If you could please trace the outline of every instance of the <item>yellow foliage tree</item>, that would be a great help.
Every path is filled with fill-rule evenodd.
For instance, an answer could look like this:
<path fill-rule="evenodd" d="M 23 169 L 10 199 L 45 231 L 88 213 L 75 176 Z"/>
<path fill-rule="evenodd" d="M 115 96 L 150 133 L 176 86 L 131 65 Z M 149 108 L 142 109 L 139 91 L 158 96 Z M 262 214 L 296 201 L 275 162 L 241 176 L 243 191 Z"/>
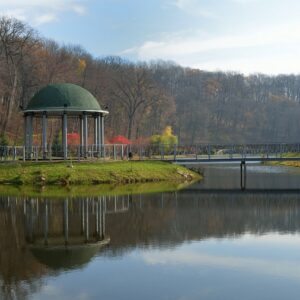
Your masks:
<path fill-rule="evenodd" d="M 86 61 L 83 59 L 79 59 L 78 62 L 78 73 L 81 74 L 85 71 L 86 67 Z"/>
<path fill-rule="evenodd" d="M 170 149 L 176 144 L 178 144 L 178 140 L 177 136 L 173 135 L 171 126 L 166 126 L 166 127 L 163 131 L 162 135 L 153 135 L 151 138 L 151 144 L 154 145 L 164 145 L 164 147 L 166 150 Z"/>
<path fill-rule="evenodd" d="M 166 127 L 163 132 L 164 137 L 165 136 L 170 136 L 168 137 L 173 136 L 172 131 L 172 127 L 170 126 L 166 126 Z"/>

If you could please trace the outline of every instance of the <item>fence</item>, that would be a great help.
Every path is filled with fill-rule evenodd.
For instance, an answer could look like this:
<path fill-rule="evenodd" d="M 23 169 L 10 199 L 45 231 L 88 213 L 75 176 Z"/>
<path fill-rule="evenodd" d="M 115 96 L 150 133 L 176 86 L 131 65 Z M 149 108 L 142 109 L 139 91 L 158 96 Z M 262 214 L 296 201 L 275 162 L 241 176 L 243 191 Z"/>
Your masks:
<path fill-rule="evenodd" d="M 284 154 L 291 153 L 293 154 L 298 153 L 300 158 L 300 144 L 248 144 L 244 145 L 232 144 L 209 144 L 187 145 L 168 145 L 164 144 L 156 145 L 134 145 L 112 144 L 107 144 L 99 146 L 95 145 L 90 145 L 86 147 L 78 146 L 68 146 L 68 160 L 94 160 L 98 159 L 105 160 L 125 160 L 129 159 L 140 160 L 148 159 L 159 160 L 167 160 L 194 159 L 199 160 L 204 159 L 229 158 L 227 159 L 237 158 L 258 157 L 256 158 L 280 157 Z M 46 160 L 58 160 L 63 158 L 63 148 L 60 146 L 54 145 L 47 147 L 46 151 L 40 146 L 34 146 L 30 148 L 23 146 L 0 146 L 0 161 L 4 161 L 29 160 L 33 161 Z"/>

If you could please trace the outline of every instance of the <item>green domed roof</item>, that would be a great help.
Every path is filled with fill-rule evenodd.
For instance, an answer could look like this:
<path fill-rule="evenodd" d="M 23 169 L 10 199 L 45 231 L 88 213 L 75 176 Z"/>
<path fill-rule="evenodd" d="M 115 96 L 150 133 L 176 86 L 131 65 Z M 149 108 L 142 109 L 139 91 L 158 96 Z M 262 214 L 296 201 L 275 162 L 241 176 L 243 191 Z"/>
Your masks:
<path fill-rule="evenodd" d="M 101 111 L 101 108 L 98 102 L 92 94 L 88 91 L 80 86 L 68 83 L 64 83 L 60 84 L 52 84 L 45 87 L 38 91 L 29 102 L 26 111 L 64 111 L 62 110 L 71 111 Z"/>

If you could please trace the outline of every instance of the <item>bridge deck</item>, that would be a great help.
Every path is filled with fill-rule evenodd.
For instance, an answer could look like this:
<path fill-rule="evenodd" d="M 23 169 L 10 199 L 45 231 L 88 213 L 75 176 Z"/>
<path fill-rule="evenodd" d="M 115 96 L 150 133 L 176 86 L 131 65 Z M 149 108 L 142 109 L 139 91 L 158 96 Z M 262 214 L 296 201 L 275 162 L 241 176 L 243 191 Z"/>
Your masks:
<path fill-rule="evenodd" d="M 214 163 L 237 162 L 246 161 L 244 162 L 300 161 L 300 143 L 292 144 L 234 144 L 230 145 L 210 144 L 184 145 L 153 145 L 149 144 L 141 145 L 118 145 L 114 144 L 96 145 L 89 145 L 84 156 L 82 154 L 82 147 L 78 145 L 68 145 L 68 157 L 71 159 L 83 160 L 88 159 L 109 159 L 118 160 L 129 159 L 142 160 L 147 159 L 167 161 L 174 161 L 178 163 Z M 22 146 L 0 146 L 0 161 L 29 160 L 53 160 L 65 158 L 61 154 L 63 153 L 60 146 L 49 145 L 49 149 L 45 152 L 42 147 L 38 146 L 31 147 L 29 150 Z M 30 151 L 30 158 L 26 158 L 26 150 Z"/>
<path fill-rule="evenodd" d="M 290 188 L 284 189 L 261 189 L 253 188 L 241 189 L 235 188 L 231 189 L 205 188 L 190 188 L 190 187 L 181 191 L 180 192 L 180 193 L 185 194 L 195 194 L 193 193 L 202 194 L 231 194 L 229 195 L 236 194 L 287 194 L 295 194 L 299 195 L 300 191 L 300 189 L 293 188 L 289 189 Z"/>
<path fill-rule="evenodd" d="M 295 161 L 300 161 L 300 157 L 231 157 L 233 158 L 227 157 L 219 157 L 215 158 L 211 157 L 212 158 L 197 157 L 199 158 L 178 158 L 175 160 L 169 159 L 165 159 L 165 161 L 172 161 L 178 163 L 212 163 L 233 162 L 239 162 L 243 161 L 248 162 L 274 162 Z"/>

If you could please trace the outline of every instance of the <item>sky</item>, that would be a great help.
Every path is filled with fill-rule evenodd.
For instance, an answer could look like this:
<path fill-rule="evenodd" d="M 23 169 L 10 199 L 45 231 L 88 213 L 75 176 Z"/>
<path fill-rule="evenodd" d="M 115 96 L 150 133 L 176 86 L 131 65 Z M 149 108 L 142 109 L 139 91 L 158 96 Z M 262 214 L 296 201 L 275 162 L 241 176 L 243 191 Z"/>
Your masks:
<path fill-rule="evenodd" d="M 118 55 L 134 61 L 148 61 L 161 59 L 174 62 L 180 65 L 210 71 L 232 71 L 245 73 L 286 74 L 300 74 L 300 0 L 294 0 L 113 0 L 0 0 L 0 14 L 14 17 L 26 22 L 38 31 L 42 37 L 51 38 L 62 44 L 79 44 L 95 57 L 102 57 L 108 55 Z"/>

